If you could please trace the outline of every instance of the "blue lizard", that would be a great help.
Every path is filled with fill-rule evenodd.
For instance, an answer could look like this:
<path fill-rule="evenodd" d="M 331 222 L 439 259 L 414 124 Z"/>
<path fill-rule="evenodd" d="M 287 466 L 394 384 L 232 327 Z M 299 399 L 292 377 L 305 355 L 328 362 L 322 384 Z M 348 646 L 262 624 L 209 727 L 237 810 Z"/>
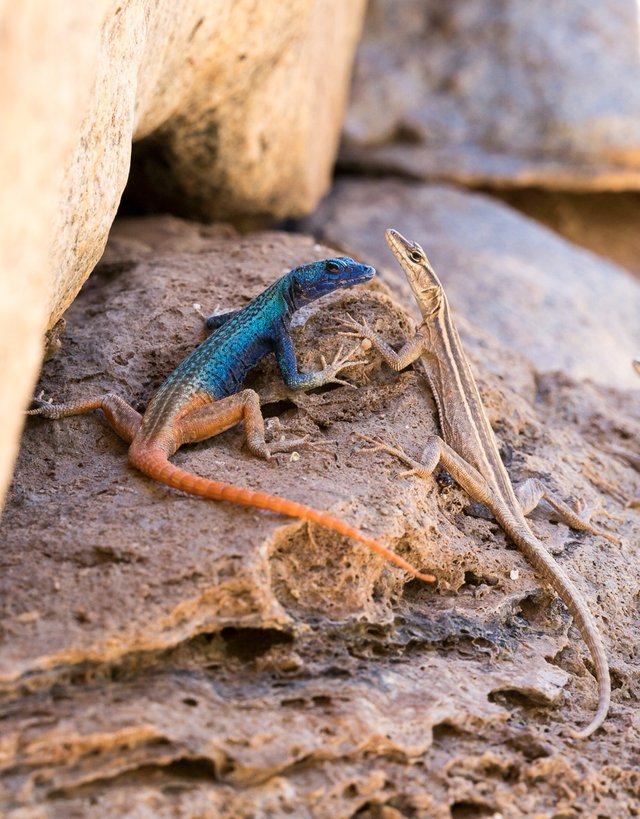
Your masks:
<path fill-rule="evenodd" d="M 214 332 L 180 363 L 162 384 L 142 415 L 114 393 L 79 401 L 52 405 L 42 402 L 27 414 L 56 419 L 100 409 L 115 432 L 129 444 L 129 462 L 146 475 L 177 489 L 199 496 L 264 509 L 314 522 L 359 541 L 418 578 L 431 582 L 435 577 L 420 572 L 395 553 L 341 520 L 307 506 L 269 494 L 198 476 L 174 465 L 168 460 L 180 446 L 213 437 L 243 420 L 248 448 L 257 456 L 268 459 L 272 452 L 290 450 L 301 442 L 295 441 L 267 445 L 258 395 L 254 390 L 241 388 L 247 374 L 267 353 L 274 352 L 285 383 L 290 389 L 305 390 L 340 381 L 337 377 L 341 370 L 354 364 L 353 351 L 344 357 L 339 353 L 331 364 L 316 372 L 302 374 L 298 371 L 290 331 L 291 317 L 297 309 L 332 291 L 370 280 L 376 271 L 346 256 L 312 263 L 294 269 L 275 282 L 242 309 L 211 318 L 206 322 Z"/>

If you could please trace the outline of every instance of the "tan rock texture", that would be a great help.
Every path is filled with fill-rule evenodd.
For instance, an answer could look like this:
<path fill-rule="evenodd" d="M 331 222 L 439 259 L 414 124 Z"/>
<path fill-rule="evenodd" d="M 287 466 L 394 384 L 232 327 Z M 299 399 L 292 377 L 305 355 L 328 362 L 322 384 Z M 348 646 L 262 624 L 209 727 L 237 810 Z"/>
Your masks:
<path fill-rule="evenodd" d="M 434 0 L 371 0 L 356 64 L 354 88 L 345 133 L 344 162 L 361 168 L 401 172 L 423 179 L 510 186 L 537 185 L 547 188 L 578 190 L 624 190 L 640 188 L 640 63 L 638 59 L 639 25 L 637 3 L 627 0 L 593 3 L 588 0 L 562 0 L 547 14 L 527 0 L 465 0 L 451 4 Z"/>
<path fill-rule="evenodd" d="M 602 629 L 614 676 L 614 706 L 604 729 L 586 744 L 565 738 L 563 729 L 589 720 L 596 698 L 585 649 L 570 625 L 570 618 L 492 522 L 466 515 L 467 496 L 445 480 L 397 479 L 398 466 L 387 456 L 362 454 L 354 432 L 386 435 L 418 455 L 421 441 L 436 429 L 435 408 L 418 371 L 393 374 L 375 358 L 350 373 L 358 389 L 340 387 L 298 396 L 282 393 L 273 361 L 266 359 L 251 382 L 262 392 L 273 434 L 312 434 L 330 449 L 263 463 L 242 449 L 239 429 L 181 451 L 175 459 L 192 470 L 282 494 L 343 515 L 440 578 L 435 589 L 413 581 L 361 547 L 316 528 L 263 513 L 192 498 L 156 484 L 127 468 L 125 446 L 96 414 L 53 423 L 30 419 L 4 520 L 0 555 L 1 673 L 0 810 L 6 817 L 317 817 L 620 816 L 640 811 L 638 768 L 638 575 L 632 571 L 640 530 L 640 516 L 630 503 L 640 496 L 640 474 L 610 448 L 637 449 L 640 424 L 638 393 L 609 390 L 559 374 L 542 375 L 526 360 L 457 316 L 512 477 L 540 476 L 564 494 L 602 504 L 621 519 L 602 521 L 623 539 L 618 547 L 537 516 L 533 526 L 586 595 Z M 224 230 L 158 218 L 125 222 L 115 230 L 104 260 L 68 313 L 62 352 L 45 366 L 39 389 L 58 399 L 115 390 L 141 407 L 170 369 L 203 337 L 192 301 L 211 308 L 241 306 L 287 267 L 335 253 L 305 237 L 273 232 L 241 237 Z M 412 325 L 407 312 L 376 282 L 316 302 L 297 322 L 295 342 L 301 366 L 309 370 L 337 349 L 336 326 L 345 311 L 367 319 L 385 336 L 398 342 Z"/>
<path fill-rule="evenodd" d="M 0 418 L 4 436 L 0 448 L 0 501 L 11 469 L 23 409 L 36 379 L 44 330 L 54 327 L 99 259 L 129 174 L 132 140 L 141 141 L 136 163 L 136 181 L 143 200 L 194 216 L 236 218 L 297 216 L 311 211 L 328 186 L 340 132 L 353 53 L 362 21 L 364 0 L 281 0 L 257 3 L 253 0 L 191 0 L 179 3 L 168 0 L 65 2 L 63 10 L 43 0 L 29 0 L 0 7 L 0 99 L 3 121 L 0 137 L 0 171 L 4 182 L 0 194 L 0 314 L 4 331 L 0 346 L 0 392 L 4 397 Z"/>
<path fill-rule="evenodd" d="M 45 0 L 21 3 L 0 3 L 0 109 L 2 116 L 0 136 L 0 350 L 0 507 L 18 448 L 23 409 L 30 397 L 42 358 L 42 337 L 51 313 L 57 266 L 63 263 L 50 248 L 55 239 L 60 210 L 73 211 L 60 169 L 69 166 L 78 147 L 77 140 L 83 112 L 90 104 L 91 89 L 83 80 L 95 73 L 97 56 L 92 35 L 104 10 L 104 3 L 65 3 L 55 8 Z M 102 248 L 105 234 L 97 239 Z M 65 42 L 64 55 L 59 47 Z"/>
<path fill-rule="evenodd" d="M 629 272 L 566 241 L 492 197 L 447 186 L 378 179 L 364 180 L 347 178 L 340 181 L 307 226 L 326 241 L 369 258 L 372 264 L 383 267 L 391 285 L 410 299 L 406 280 L 383 239 L 385 227 L 394 227 L 423 246 L 446 287 L 452 305 L 508 347 L 535 362 L 539 371 L 560 369 L 576 378 L 588 378 L 609 386 L 636 388 L 638 380 L 631 363 L 640 350 L 640 284 Z"/>
<path fill-rule="evenodd" d="M 512 190 L 493 192 L 504 201 L 552 229 L 571 241 L 609 259 L 640 277 L 640 232 L 637 227 L 640 214 L 640 192 L 576 194 L 538 189 L 532 190 Z"/>

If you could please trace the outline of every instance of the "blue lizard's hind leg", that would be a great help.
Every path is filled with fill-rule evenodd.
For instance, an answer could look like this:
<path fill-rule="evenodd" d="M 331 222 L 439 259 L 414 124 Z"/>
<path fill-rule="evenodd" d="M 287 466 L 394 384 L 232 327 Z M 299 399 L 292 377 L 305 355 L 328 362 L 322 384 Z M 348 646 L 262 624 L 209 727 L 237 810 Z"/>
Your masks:
<path fill-rule="evenodd" d="M 276 452 L 289 452 L 298 448 L 315 448 L 314 443 L 308 441 L 304 438 L 266 443 L 264 421 L 260 407 L 259 395 L 253 390 L 245 389 L 238 393 L 200 406 L 184 415 L 174 423 L 173 431 L 176 436 L 177 445 L 201 441 L 219 434 L 240 422 L 244 423 L 246 444 L 251 452 L 261 458 L 268 459 Z"/>
<path fill-rule="evenodd" d="M 97 409 L 102 410 L 110 426 L 121 438 L 130 443 L 135 436 L 141 424 L 142 416 L 120 397 L 111 392 L 100 397 L 58 404 L 50 404 L 44 401 L 36 400 L 37 408 L 27 411 L 27 415 L 39 416 L 51 419 L 59 419 L 88 412 Z"/>

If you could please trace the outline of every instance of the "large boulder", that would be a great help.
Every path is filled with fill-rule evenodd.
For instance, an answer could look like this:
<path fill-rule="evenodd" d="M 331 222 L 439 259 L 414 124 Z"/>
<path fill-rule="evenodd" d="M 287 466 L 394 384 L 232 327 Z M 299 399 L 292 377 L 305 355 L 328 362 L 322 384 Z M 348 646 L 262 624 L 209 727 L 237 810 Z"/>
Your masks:
<path fill-rule="evenodd" d="M 639 385 L 631 363 L 640 350 L 640 282 L 626 270 L 572 244 L 490 196 L 449 187 L 396 180 L 360 180 L 345 177 L 337 185 L 307 226 L 325 240 L 370 259 L 372 263 L 383 267 L 392 286 L 410 298 L 405 277 L 385 243 L 384 229 L 391 226 L 423 245 L 448 292 L 453 307 L 510 348 L 529 358 L 540 371 L 560 369 L 576 378 L 587 378 L 611 386 L 635 388 Z"/>
<path fill-rule="evenodd" d="M 356 64 L 354 89 L 345 131 L 344 162 L 371 170 L 390 170 L 425 179 L 454 181 L 473 185 L 538 186 L 579 190 L 618 190 L 640 188 L 640 62 L 638 58 L 638 8 L 633 0 L 611 0 L 605 4 L 585 0 L 563 0 L 544 10 L 527 0 L 465 0 L 448 3 L 437 0 L 371 0 Z"/>
<path fill-rule="evenodd" d="M 66 2 L 59 7 L 43 0 L 0 6 L 0 178 L 0 320 L 4 329 L 0 343 L 0 390 L 4 398 L 0 412 L 0 501 L 13 461 L 23 409 L 31 392 L 41 357 L 43 330 L 53 327 L 71 303 L 101 254 L 129 174 L 132 140 L 142 141 L 135 175 L 145 199 L 191 215 L 242 218 L 296 216 L 310 211 L 327 188 L 339 137 L 353 51 L 360 29 L 364 0 L 287 0 L 256 3 L 252 0 L 187 0 L 134 0 L 128 3 Z"/>
<path fill-rule="evenodd" d="M 589 721 L 596 697 L 586 650 L 565 611 L 493 522 L 465 515 L 467 496 L 444 480 L 397 479 L 400 466 L 386 453 L 365 454 L 355 432 L 390 437 L 415 455 L 437 427 L 435 408 L 418 370 L 394 375 L 374 356 L 348 374 L 358 389 L 340 386 L 305 395 L 284 394 L 274 361 L 266 359 L 253 377 L 274 435 L 310 434 L 326 448 L 263 462 L 243 449 L 241 427 L 179 452 L 174 459 L 188 470 L 275 493 L 333 512 L 367 531 L 439 578 L 437 588 L 414 581 L 363 547 L 300 521 L 188 496 L 151 481 L 127 466 L 125 445 L 95 413 L 54 422 L 30 418 L 5 516 L 0 563 L 0 813 L 8 819 L 86 817 L 342 817 L 451 816 L 630 815 L 638 809 L 638 581 L 633 566 L 640 519 L 624 502 L 640 496 L 640 476 L 612 447 L 629 449 L 640 434 L 638 396 L 537 372 L 530 362 L 460 318 L 465 343 L 513 478 L 539 476 L 565 496 L 602 504 L 619 519 L 602 521 L 623 539 L 619 547 L 538 516 L 532 524 L 590 602 L 607 646 L 615 683 L 612 714 L 590 743 L 574 742 L 563 731 Z M 46 364 L 38 390 L 58 399 L 115 390 L 141 409 L 169 370 L 203 337 L 192 302 L 222 309 L 240 306 L 295 263 L 335 254 L 309 238 L 273 232 L 246 236 L 164 218 L 117 225 L 101 265 L 68 313 L 63 353 Z M 315 302 L 297 318 L 293 339 L 302 370 L 315 368 L 345 341 L 336 335 L 340 317 L 350 311 L 396 343 L 409 331 L 410 317 L 379 282 Z"/>

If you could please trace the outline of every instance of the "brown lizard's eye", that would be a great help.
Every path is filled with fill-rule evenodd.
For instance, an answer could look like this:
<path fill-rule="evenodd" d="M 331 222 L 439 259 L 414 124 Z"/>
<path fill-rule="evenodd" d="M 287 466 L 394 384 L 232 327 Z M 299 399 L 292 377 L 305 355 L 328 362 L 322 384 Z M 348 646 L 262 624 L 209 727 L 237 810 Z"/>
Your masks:
<path fill-rule="evenodd" d="M 409 253 L 410 257 L 414 262 L 419 263 L 422 261 L 422 255 L 419 251 L 415 250 L 414 250 Z"/>

